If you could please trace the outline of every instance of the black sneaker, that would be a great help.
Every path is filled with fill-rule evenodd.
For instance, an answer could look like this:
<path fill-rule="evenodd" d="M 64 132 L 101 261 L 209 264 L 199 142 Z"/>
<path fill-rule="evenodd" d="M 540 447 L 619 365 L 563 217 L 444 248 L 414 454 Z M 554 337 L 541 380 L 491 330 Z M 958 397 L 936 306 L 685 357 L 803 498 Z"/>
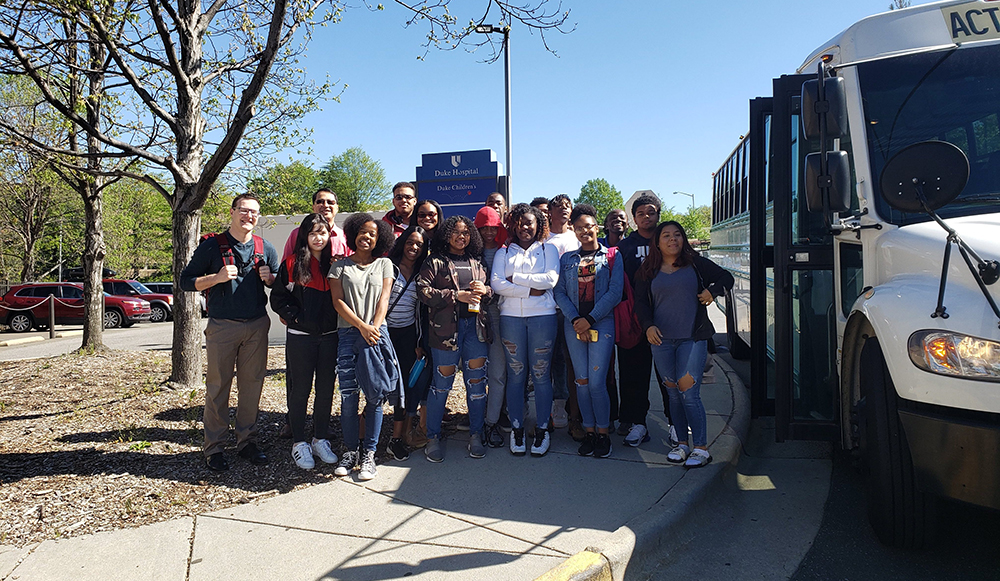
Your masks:
<path fill-rule="evenodd" d="M 553 418 L 551 414 L 550 415 L 548 421 L 545 428 L 548 433 L 554 433 L 555 431 L 555 426 Z"/>
<path fill-rule="evenodd" d="M 596 439 L 596 434 L 593 432 L 586 432 L 584 440 L 578 449 L 578 454 L 582 456 L 590 456 L 594 454 Z"/>
<path fill-rule="evenodd" d="M 508 414 L 504 412 L 501 414 L 497 423 L 501 430 L 507 433 L 510 433 L 512 429 Z"/>
<path fill-rule="evenodd" d="M 610 436 L 607 434 L 597 434 L 597 436 L 594 451 L 594 456 L 600 458 L 608 458 L 611 454 L 612 448 Z"/>
<path fill-rule="evenodd" d="M 619 423 L 616 433 L 620 436 L 624 436 L 628 435 L 631 428 L 633 424 L 623 421 Z"/>
<path fill-rule="evenodd" d="M 483 439 L 487 446 L 494 448 L 500 448 L 504 446 L 504 437 L 498 424 L 487 424 L 485 428 L 485 435 Z"/>
<path fill-rule="evenodd" d="M 391 438 L 388 447 L 394 459 L 398 461 L 403 461 L 408 459 L 409 455 L 409 450 L 401 438 Z"/>
<path fill-rule="evenodd" d="M 519 428 L 513 428 L 510 440 L 510 450 L 513 455 L 518 456 L 524 456 L 526 453 L 526 449 L 524 435 L 524 427 Z"/>

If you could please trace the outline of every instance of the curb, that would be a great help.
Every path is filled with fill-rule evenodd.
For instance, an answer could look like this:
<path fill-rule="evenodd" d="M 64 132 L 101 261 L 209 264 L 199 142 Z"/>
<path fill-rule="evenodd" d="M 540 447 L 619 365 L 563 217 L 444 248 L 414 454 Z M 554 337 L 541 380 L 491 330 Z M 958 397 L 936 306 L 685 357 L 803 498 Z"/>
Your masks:
<path fill-rule="evenodd" d="M 36 342 L 44 341 L 47 338 L 39 336 L 34 336 L 32 337 L 28 337 L 17 339 L 11 339 L 6 341 L 0 342 L 0 347 L 5 347 L 14 346 Z"/>
<path fill-rule="evenodd" d="M 644 513 L 635 517 L 606 537 L 597 545 L 588 547 L 536 579 L 540 581 L 622 581 L 628 571 L 630 577 L 656 565 L 674 550 L 685 544 L 674 533 L 686 520 L 695 507 L 725 482 L 727 476 L 735 472 L 750 427 L 749 396 L 743 383 L 733 369 L 721 359 L 713 357 L 714 362 L 727 377 L 733 397 L 733 412 L 722 432 L 710 446 L 714 462 L 703 468 L 689 470 L 661 500 Z"/>

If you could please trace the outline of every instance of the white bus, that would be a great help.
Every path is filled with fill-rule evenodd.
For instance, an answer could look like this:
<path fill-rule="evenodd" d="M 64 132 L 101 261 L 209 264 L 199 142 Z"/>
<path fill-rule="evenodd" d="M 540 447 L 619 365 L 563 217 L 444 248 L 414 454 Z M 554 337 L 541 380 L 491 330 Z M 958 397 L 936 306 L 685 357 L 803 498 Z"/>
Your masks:
<path fill-rule="evenodd" d="M 732 270 L 738 282 L 725 302 L 734 354 L 751 357 L 753 414 L 774 415 L 778 439 L 830 439 L 855 452 L 867 474 L 869 520 L 883 543 L 914 548 L 930 542 L 939 496 L 1000 510 L 1000 310 L 996 307 L 1000 219 L 1000 0 L 938 2 L 876 15 L 856 23 L 809 55 L 796 73 L 773 79 L 773 95 L 750 101 L 750 130 L 714 177 L 712 258 Z"/>

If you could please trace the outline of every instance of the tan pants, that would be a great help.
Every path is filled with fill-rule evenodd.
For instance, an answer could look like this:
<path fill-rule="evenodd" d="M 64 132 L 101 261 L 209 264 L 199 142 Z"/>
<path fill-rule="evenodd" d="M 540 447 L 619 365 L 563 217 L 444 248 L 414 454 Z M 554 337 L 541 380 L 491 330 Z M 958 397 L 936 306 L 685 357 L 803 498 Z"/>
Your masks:
<path fill-rule="evenodd" d="M 267 363 L 268 334 L 270 323 L 269 316 L 264 316 L 246 322 L 223 319 L 210 318 L 205 331 L 207 365 L 206 388 L 206 399 L 204 413 L 204 453 L 206 457 L 223 450 L 228 437 L 230 392 L 234 375 L 237 379 L 237 409 L 236 420 L 237 450 L 241 449 L 252 440 L 255 433 L 259 404 Z"/>

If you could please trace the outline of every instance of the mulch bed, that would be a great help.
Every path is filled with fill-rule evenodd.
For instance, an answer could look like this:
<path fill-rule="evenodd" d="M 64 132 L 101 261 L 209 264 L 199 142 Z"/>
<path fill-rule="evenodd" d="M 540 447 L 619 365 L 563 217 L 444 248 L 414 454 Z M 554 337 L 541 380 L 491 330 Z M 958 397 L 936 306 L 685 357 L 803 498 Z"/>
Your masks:
<path fill-rule="evenodd" d="M 230 470 L 216 474 L 204 466 L 202 420 L 205 387 L 185 391 L 166 388 L 170 365 L 170 354 L 151 352 L 107 351 L 92 355 L 73 354 L 29 361 L 0 362 L 0 545 L 24 546 L 31 543 L 153 523 L 219 509 L 334 480 L 333 467 L 318 462 L 314 471 L 298 470 L 290 456 L 291 440 L 278 438 L 286 410 L 284 348 L 269 349 L 268 371 L 260 404 L 257 442 L 271 460 L 266 466 L 253 466 L 235 456 L 235 435 L 229 439 Z M 448 401 L 455 420 L 466 411 L 464 388 L 458 380 Z M 339 397 L 335 397 L 331 440 L 336 448 L 340 443 Z M 393 427 L 388 405 L 379 448 L 381 458 Z M 235 387 L 230 404 L 235 406 Z"/>

